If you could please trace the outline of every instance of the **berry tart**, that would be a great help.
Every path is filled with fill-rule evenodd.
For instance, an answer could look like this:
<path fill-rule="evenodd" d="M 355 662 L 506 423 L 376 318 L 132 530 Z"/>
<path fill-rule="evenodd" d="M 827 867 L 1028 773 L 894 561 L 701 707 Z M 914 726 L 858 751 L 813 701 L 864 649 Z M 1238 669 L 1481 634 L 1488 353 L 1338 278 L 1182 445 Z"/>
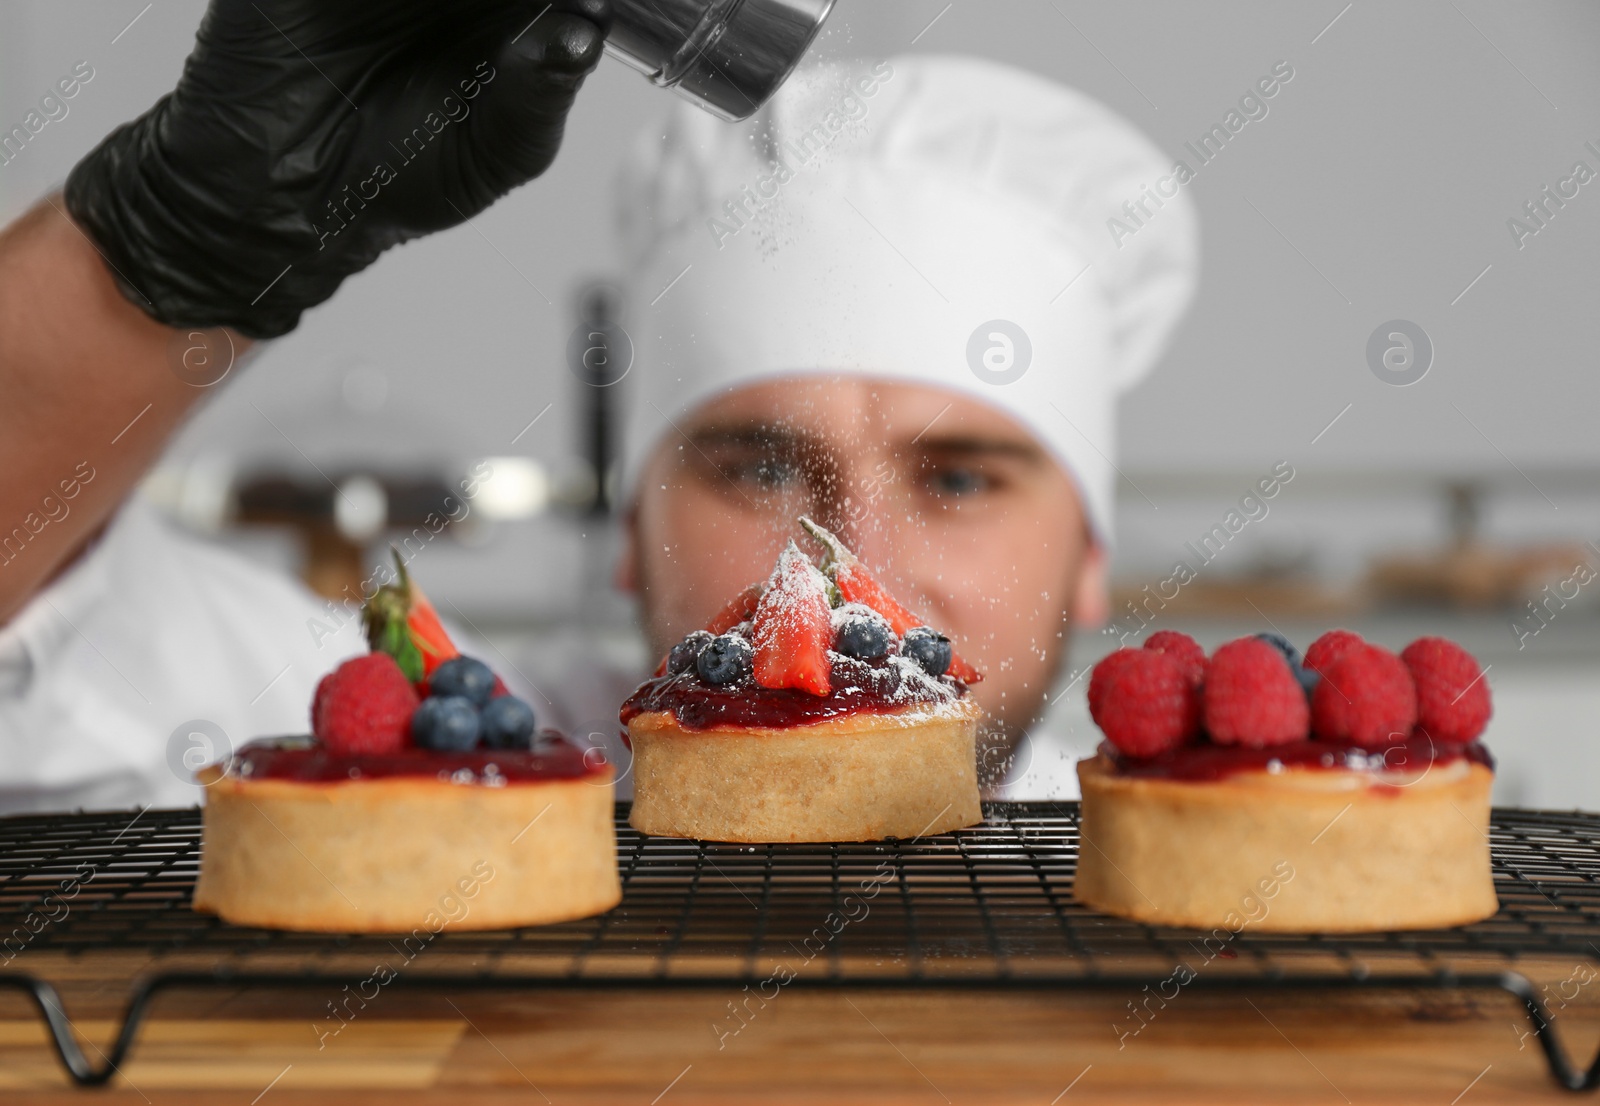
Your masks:
<path fill-rule="evenodd" d="M 256 741 L 198 774 L 207 791 L 195 908 L 237 924 L 326 932 L 381 932 L 512 927 L 567 920 L 605 911 L 620 901 L 613 817 L 613 770 L 595 750 L 584 750 L 552 731 L 536 731 L 535 714 L 480 661 L 459 655 L 423 594 L 408 579 L 397 554 L 398 584 L 381 587 L 363 610 L 372 652 L 345 662 L 320 682 L 312 706 L 313 737 Z"/>
<path fill-rule="evenodd" d="M 1319 637 L 1303 658 L 1276 633 L 1241 639 L 1220 646 L 1209 659 L 1194 640 L 1169 630 L 1152 635 L 1141 649 L 1123 648 L 1101 660 L 1092 673 L 1088 694 L 1091 714 L 1106 736 L 1095 757 L 1080 762 L 1081 846 L 1074 891 L 1079 901 L 1104 912 L 1156 924 L 1288 932 L 1351 932 L 1448 927 L 1481 920 L 1497 911 L 1487 837 L 1494 762 L 1478 739 L 1492 714 L 1489 690 L 1477 661 L 1458 645 L 1438 637 L 1421 637 L 1397 656 L 1342 629 Z"/>
<path fill-rule="evenodd" d="M 770 578 L 740 594 L 705 627 L 680 641 L 620 711 L 634 755 L 633 827 L 647 834 L 739 842 L 863 841 L 943 832 L 981 822 L 974 742 L 981 711 L 967 696 L 968 685 L 982 677 L 953 651 L 949 640 L 896 600 L 837 538 L 808 519 L 800 522 L 826 551 L 820 569 L 791 541 Z"/>

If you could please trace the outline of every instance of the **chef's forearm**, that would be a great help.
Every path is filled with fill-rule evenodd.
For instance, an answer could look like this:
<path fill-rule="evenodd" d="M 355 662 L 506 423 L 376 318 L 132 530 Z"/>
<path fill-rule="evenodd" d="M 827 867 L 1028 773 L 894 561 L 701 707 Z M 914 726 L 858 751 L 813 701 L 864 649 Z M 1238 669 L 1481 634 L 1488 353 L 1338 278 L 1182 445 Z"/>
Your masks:
<path fill-rule="evenodd" d="M 203 391 L 181 379 L 168 362 L 179 333 L 154 321 L 123 295 L 96 249 L 66 214 L 59 196 L 47 200 L 0 233 L 0 397 L 0 581 L 0 624 L 10 619 L 34 593 L 53 577 L 120 504 L 161 451 L 167 439 Z"/>

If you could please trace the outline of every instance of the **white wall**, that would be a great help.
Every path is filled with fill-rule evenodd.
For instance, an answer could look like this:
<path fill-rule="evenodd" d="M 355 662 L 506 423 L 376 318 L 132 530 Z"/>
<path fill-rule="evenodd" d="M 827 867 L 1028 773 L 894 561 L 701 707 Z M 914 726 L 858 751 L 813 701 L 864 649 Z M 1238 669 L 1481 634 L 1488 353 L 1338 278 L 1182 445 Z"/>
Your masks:
<path fill-rule="evenodd" d="M 1600 406 L 1600 374 L 1589 371 L 1600 336 L 1594 256 L 1600 229 L 1600 180 L 1586 189 L 1519 251 L 1505 221 L 1581 157 L 1600 169 L 1582 143 L 1600 139 L 1600 7 L 1567 2 L 1354 4 L 1313 44 L 1339 3 L 955 3 L 941 17 L 939 0 L 842 0 L 818 53 L 875 56 L 908 49 L 986 53 L 1073 83 L 1111 103 L 1176 155 L 1281 58 L 1297 76 L 1193 183 L 1205 231 L 1206 286 L 1165 365 L 1126 404 L 1123 467 L 1252 467 L 1284 455 L 1310 467 L 1504 470 L 1502 452 L 1521 465 L 1600 462 L 1590 421 Z M 246 398 L 291 413 L 325 392 L 341 368 L 366 361 L 390 375 L 392 400 L 442 454 L 472 454 L 504 445 L 546 401 L 557 403 L 533 448 L 554 453 L 572 448 L 559 407 L 572 407 L 571 379 L 558 366 L 574 284 L 613 265 L 605 184 L 628 136 L 668 106 L 668 98 L 609 60 L 585 88 L 556 168 L 466 227 L 397 250 L 272 348 L 186 437 L 187 446 L 232 440 L 255 420 Z M 0 121 L 15 121 L 79 59 L 97 70 L 67 119 L 51 124 L 16 162 L 0 168 L 0 211 L 13 214 L 55 181 L 114 123 L 142 109 L 172 83 L 203 5 L 195 0 L 162 0 L 111 45 L 145 0 L 63 5 L 45 0 L 8 0 L 0 20 Z M 1432 334 L 1439 356 L 1427 379 L 1409 389 L 1384 386 L 1366 367 L 1365 341 L 1379 321 L 1412 318 Z M 324 417 L 303 426 L 309 443 L 340 434 L 338 421 Z M 1309 442 L 1347 403 L 1354 406 L 1315 447 Z M 1451 301 L 1488 265 L 1491 270 L 1453 307 Z M 548 306 L 517 270 L 555 302 Z"/>

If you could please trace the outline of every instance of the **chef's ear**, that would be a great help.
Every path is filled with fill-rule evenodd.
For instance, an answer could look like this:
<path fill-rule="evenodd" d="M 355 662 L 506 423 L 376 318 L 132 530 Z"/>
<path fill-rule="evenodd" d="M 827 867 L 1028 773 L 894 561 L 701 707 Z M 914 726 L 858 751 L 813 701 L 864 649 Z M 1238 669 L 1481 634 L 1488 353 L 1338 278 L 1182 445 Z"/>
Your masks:
<path fill-rule="evenodd" d="M 636 508 L 630 506 L 621 519 L 622 542 L 620 554 L 615 568 L 613 582 L 617 590 L 625 594 L 635 594 L 639 591 L 638 580 L 638 513 Z"/>
<path fill-rule="evenodd" d="M 1091 538 L 1086 549 L 1078 577 L 1073 611 L 1075 623 L 1081 627 L 1099 627 L 1108 621 L 1110 613 L 1109 582 L 1109 560 L 1103 545 Z"/>

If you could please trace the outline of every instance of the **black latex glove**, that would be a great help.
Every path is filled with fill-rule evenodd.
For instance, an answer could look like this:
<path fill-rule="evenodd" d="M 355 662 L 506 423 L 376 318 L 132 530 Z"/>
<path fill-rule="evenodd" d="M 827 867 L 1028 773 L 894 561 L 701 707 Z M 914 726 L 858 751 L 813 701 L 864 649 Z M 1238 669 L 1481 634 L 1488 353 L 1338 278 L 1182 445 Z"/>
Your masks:
<path fill-rule="evenodd" d="M 397 243 L 462 222 L 548 167 L 557 151 L 573 96 L 599 60 L 611 15 L 606 0 L 212 0 L 177 87 L 144 115 L 112 133 L 70 173 L 66 187 L 67 207 L 100 248 L 129 297 L 162 323 L 184 327 L 228 326 L 251 338 L 275 337 L 295 328 L 303 311 L 329 298 L 342 280 Z"/>

